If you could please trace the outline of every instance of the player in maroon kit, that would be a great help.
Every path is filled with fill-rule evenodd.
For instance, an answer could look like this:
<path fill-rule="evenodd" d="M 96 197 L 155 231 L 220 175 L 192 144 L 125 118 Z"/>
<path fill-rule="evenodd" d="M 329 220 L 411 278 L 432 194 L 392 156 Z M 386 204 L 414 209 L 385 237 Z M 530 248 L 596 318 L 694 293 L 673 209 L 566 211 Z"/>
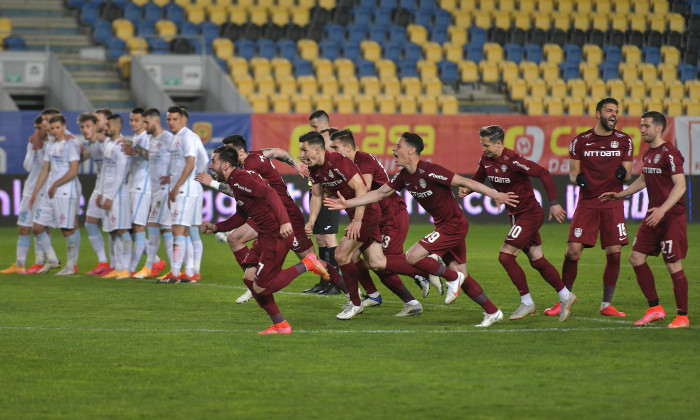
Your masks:
<path fill-rule="evenodd" d="M 661 253 L 671 276 L 678 314 L 668 328 L 688 328 L 690 324 L 687 314 L 688 308 L 688 282 L 680 261 L 686 256 L 688 246 L 686 210 L 683 197 L 686 191 L 686 182 L 683 170 L 684 158 L 675 146 L 663 140 L 662 134 L 666 126 L 666 120 L 663 114 L 653 111 L 643 113 L 640 126 L 641 137 L 650 147 L 643 156 L 644 165 L 640 176 L 624 191 L 602 193 L 600 199 L 604 201 L 615 200 L 634 194 L 646 187 L 649 197 L 649 208 L 647 217 L 641 225 L 634 240 L 630 261 L 636 274 L 638 283 L 649 304 L 647 311 L 634 325 L 644 325 L 665 317 L 665 312 L 659 301 L 653 275 L 646 261 L 649 255 L 657 256 Z"/>
<path fill-rule="evenodd" d="M 530 177 L 540 178 L 550 200 L 549 221 L 553 217 L 561 224 L 566 218 L 565 210 L 558 203 L 553 179 L 550 173 L 536 163 L 503 146 L 504 130 L 498 124 L 480 128 L 479 135 L 483 154 L 478 164 L 477 170 L 472 179 L 482 184 L 487 177 L 495 189 L 501 192 L 511 191 L 519 196 L 519 204 L 507 207 L 512 226 L 500 251 L 499 260 L 520 293 L 521 303 L 511 316 L 509 320 L 518 320 L 535 313 L 535 304 L 530 295 L 525 273 L 516 261 L 517 254 L 523 249 L 531 264 L 558 293 L 562 307 L 559 321 L 565 321 L 570 313 L 570 307 L 578 298 L 565 287 L 558 272 L 544 256 L 539 230 L 544 220 L 544 212 L 534 195 Z M 470 192 L 460 187 L 460 197 Z"/>
<path fill-rule="evenodd" d="M 379 202 L 382 216 L 380 223 L 381 243 L 384 255 L 404 255 L 403 244 L 407 236 L 409 224 L 409 218 L 405 201 L 396 193 Z M 335 132 L 331 136 L 331 150 L 343 154 L 355 163 L 370 190 L 378 189 L 389 181 L 384 169 L 374 156 L 368 153 L 357 151 L 353 134 L 350 130 L 346 129 Z M 404 309 L 396 316 L 419 315 L 423 310 L 421 303 L 417 301 L 407 289 L 397 274 L 378 270 L 377 274 L 382 282 L 404 302 Z M 356 266 L 360 275 L 359 280 L 367 295 L 362 301 L 363 307 L 379 306 L 382 302 L 381 296 L 377 290 L 363 261 L 359 259 L 359 251 L 356 258 Z"/>
<path fill-rule="evenodd" d="M 626 316 L 610 304 L 612 299 L 620 270 L 620 255 L 622 246 L 628 244 L 628 240 L 622 202 L 609 201 L 604 203 L 598 199 L 599 195 L 607 191 L 619 192 L 623 190 L 622 183 L 631 178 L 631 170 L 633 162 L 633 144 L 629 136 L 615 128 L 619 111 L 617 101 L 613 98 L 606 98 L 598 102 L 596 109 L 597 122 L 595 127 L 576 136 L 570 146 L 570 180 L 580 187 L 578 201 L 570 227 L 567 248 L 562 270 L 562 279 L 567 288 L 571 291 L 576 278 L 578 262 L 584 248 L 594 247 L 600 230 L 601 247 L 605 249 L 607 262 L 603 276 L 604 290 L 600 313 L 609 316 Z M 554 316 L 560 313 L 560 302 L 553 307 L 545 310 L 545 314 Z"/>
<path fill-rule="evenodd" d="M 244 281 L 258 303 L 270 315 L 273 325 L 260 333 L 265 334 L 291 334 L 291 328 L 280 312 L 272 294 L 287 286 L 292 280 L 302 273 L 310 270 L 328 279 L 328 274 L 314 254 L 310 253 L 299 263 L 292 267 L 281 270 L 286 255 L 293 245 L 294 233 L 288 214 L 277 192 L 271 187 L 256 173 L 237 169 L 238 157 L 226 146 L 221 146 L 214 151 L 209 168 L 215 172 L 219 180 L 224 181 L 230 186 L 237 205 L 237 212 L 227 220 L 214 224 L 204 221 L 201 227 L 203 233 L 214 233 L 218 231 L 228 231 L 244 224 L 250 216 L 258 227 L 258 238 L 243 262 L 245 269 Z"/>
<path fill-rule="evenodd" d="M 496 192 L 479 183 L 462 177 L 443 167 L 420 159 L 420 154 L 424 148 L 422 138 L 414 133 L 404 132 L 393 148 L 396 165 L 402 168 L 390 182 L 356 199 L 339 195 L 337 199 L 327 198 L 325 201 L 330 208 L 341 209 L 367 205 L 380 201 L 405 188 L 433 218 L 436 230 L 412 246 L 406 254 L 406 262 L 425 272 L 439 275 L 447 279 L 446 305 L 452 303 L 458 295 L 460 287 L 476 302 L 484 308 L 484 318 L 478 327 L 487 327 L 501 320 L 504 315 L 487 297 L 478 283 L 466 273 L 466 247 L 465 240 L 468 230 L 468 223 L 452 194 L 451 186 L 465 187 L 493 198 L 497 204 L 514 205 L 518 203 L 514 194 Z M 448 266 L 444 267 L 437 261 L 426 256 L 431 253 L 440 255 Z"/>
<path fill-rule="evenodd" d="M 298 173 L 304 175 L 308 174 L 308 168 L 303 163 L 297 161 L 286 151 L 279 149 L 265 149 L 261 151 L 248 151 L 246 139 L 238 134 L 224 138 L 223 143 L 232 149 L 238 158 L 237 166 L 246 170 L 251 170 L 259 174 L 277 192 L 285 207 L 289 216 L 294 232 L 293 250 L 300 260 L 314 252 L 314 245 L 305 233 L 305 221 L 300 209 L 289 195 L 285 184 L 281 176 L 269 159 L 277 159 L 288 164 L 296 169 Z M 246 223 L 232 231 L 227 237 L 231 249 L 237 261 L 241 266 L 249 250 L 245 244 L 258 236 L 257 227 L 250 218 Z M 212 182 L 212 176 L 202 171 L 194 178 L 206 186 L 214 186 L 221 192 L 228 195 L 232 195 L 232 189 L 225 183 Z M 331 284 L 344 291 L 344 285 L 341 277 L 337 270 L 330 264 L 322 262 L 329 272 Z M 253 297 L 249 291 L 236 300 L 237 303 L 243 303 Z"/>

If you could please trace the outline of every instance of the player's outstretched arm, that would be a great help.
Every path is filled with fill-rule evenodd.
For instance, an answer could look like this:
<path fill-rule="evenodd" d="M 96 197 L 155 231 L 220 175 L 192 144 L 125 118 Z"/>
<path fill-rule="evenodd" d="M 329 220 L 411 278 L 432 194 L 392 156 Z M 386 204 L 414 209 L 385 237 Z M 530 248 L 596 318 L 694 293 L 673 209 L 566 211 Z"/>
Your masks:
<path fill-rule="evenodd" d="M 508 206 L 515 206 L 519 201 L 517 200 L 518 196 L 512 192 L 504 193 L 497 192 L 494 190 L 482 184 L 471 179 L 466 178 L 456 174 L 451 181 L 451 186 L 465 187 L 472 191 L 477 192 L 495 199 L 497 205 L 504 204 Z"/>
<path fill-rule="evenodd" d="M 297 173 L 303 177 L 308 177 L 309 173 L 307 165 L 297 160 L 287 151 L 283 149 L 279 148 L 268 148 L 262 150 L 263 155 L 269 159 L 274 159 L 286 163 L 294 168 L 297 172 Z"/>
<path fill-rule="evenodd" d="M 378 189 L 370 191 L 360 197 L 358 197 L 348 200 L 343 197 L 339 193 L 337 199 L 328 197 L 323 200 L 324 204 L 331 210 L 342 210 L 348 208 L 362 206 L 373 203 L 378 202 L 391 195 L 396 191 L 392 188 L 387 185 L 389 184 L 384 184 Z"/>
<path fill-rule="evenodd" d="M 602 193 L 599 197 L 600 200 L 604 202 L 606 201 L 617 200 L 634 194 L 640 191 L 646 187 L 646 183 L 645 181 L 644 174 L 641 174 L 628 188 L 618 192 L 608 192 Z"/>

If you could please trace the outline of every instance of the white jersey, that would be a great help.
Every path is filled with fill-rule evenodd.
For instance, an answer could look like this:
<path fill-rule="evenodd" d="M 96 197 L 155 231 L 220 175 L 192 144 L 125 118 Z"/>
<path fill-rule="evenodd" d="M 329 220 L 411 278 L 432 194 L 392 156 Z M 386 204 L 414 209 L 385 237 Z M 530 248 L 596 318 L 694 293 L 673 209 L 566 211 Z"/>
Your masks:
<path fill-rule="evenodd" d="M 113 200 L 122 188 L 126 188 L 126 181 L 130 160 L 129 156 L 122 152 L 120 145 L 115 141 L 109 140 L 105 140 L 104 157 L 101 182 L 99 185 L 99 194 L 103 196 L 103 200 L 108 199 Z"/>
<path fill-rule="evenodd" d="M 104 152 L 104 148 L 105 142 L 103 141 L 96 140 L 93 142 L 87 142 L 86 147 L 91 159 L 93 160 L 96 177 L 96 181 L 95 186 L 99 185 L 101 178 L 101 173 L 103 161 Z"/>
<path fill-rule="evenodd" d="M 200 140 L 197 144 L 197 154 L 195 166 L 195 170 L 197 173 L 204 172 L 208 171 L 208 169 L 210 158 L 202 142 Z"/>
<path fill-rule="evenodd" d="M 137 154 L 132 156 L 131 157 L 131 163 L 128 178 L 128 191 L 131 193 L 142 193 L 151 194 L 151 188 L 149 172 L 149 161 Z M 137 145 L 145 150 L 149 150 L 150 135 L 145 130 L 142 133 L 133 137 L 133 142 L 132 147 Z"/>
<path fill-rule="evenodd" d="M 25 182 L 22 192 L 22 197 L 31 197 L 35 185 L 44 163 L 44 154 L 47 143 L 44 142 L 41 149 L 35 150 L 31 143 L 28 143 L 27 150 L 23 164 L 24 169 L 28 171 L 29 174 Z M 42 187 L 42 192 L 46 187 L 46 182 Z"/>
<path fill-rule="evenodd" d="M 154 192 L 161 189 L 160 178 L 169 175 L 170 155 L 170 149 L 173 137 L 174 137 L 171 132 L 164 130 L 157 137 L 153 137 L 150 139 L 148 151 L 149 151 L 149 173 L 150 177 L 151 191 Z"/>
<path fill-rule="evenodd" d="M 80 145 L 76 139 L 72 139 L 60 141 L 55 141 L 49 144 L 45 151 L 44 158 L 45 162 L 50 162 L 50 169 L 46 183 L 48 188 L 65 175 L 70 170 L 71 162 L 80 161 L 81 153 Z M 79 197 L 80 193 L 80 188 L 77 176 L 57 188 L 54 197 L 75 198 Z"/>
<path fill-rule="evenodd" d="M 189 128 L 184 127 L 175 135 L 172 141 L 170 151 L 170 184 L 171 188 L 181 177 L 185 168 L 186 162 L 186 157 L 193 157 L 195 160 L 195 166 L 185 181 L 180 187 L 179 194 L 189 197 L 195 197 L 199 195 L 202 190 L 201 184 L 194 180 L 196 173 L 197 142 L 201 143 L 201 139 L 193 132 Z"/>

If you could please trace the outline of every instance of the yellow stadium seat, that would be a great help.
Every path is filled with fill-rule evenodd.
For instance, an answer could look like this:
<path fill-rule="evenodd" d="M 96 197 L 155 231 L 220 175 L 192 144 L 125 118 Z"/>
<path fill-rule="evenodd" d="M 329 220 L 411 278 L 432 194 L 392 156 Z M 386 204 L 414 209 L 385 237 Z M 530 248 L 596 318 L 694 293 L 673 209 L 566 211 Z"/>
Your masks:
<path fill-rule="evenodd" d="M 334 62 L 335 72 L 336 70 L 336 75 L 341 82 L 347 78 L 355 76 L 355 67 L 354 62 L 346 58 L 337 58 Z"/>
<path fill-rule="evenodd" d="M 304 8 L 309 9 L 316 5 L 316 0 L 297 0 L 297 5 Z"/>
<path fill-rule="evenodd" d="M 522 100 L 526 97 L 527 93 L 527 85 L 525 80 L 519 78 L 513 80 L 509 83 L 508 88 L 509 95 L 512 100 Z"/>
<path fill-rule="evenodd" d="M 561 13 L 571 14 L 574 10 L 574 4 L 573 0 L 557 0 L 557 11 Z"/>
<path fill-rule="evenodd" d="M 574 30 L 575 29 L 581 30 L 585 32 L 589 30 L 590 26 L 589 23 L 589 19 L 590 13 L 585 13 L 577 12 L 571 15 L 571 24 Z"/>
<path fill-rule="evenodd" d="M 438 102 L 436 98 L 425 97 L 427 98 L 421 98 L 421 100 L 417 102 L 420 108 L 420 114 L 433 115 L 438 113 Z"/>
<path fill-rule="evenodd" d="M 266 95 L 271 95 L 275 93 L 276 87 L 274 79 L 269 75 L 263 76 L 256 78 L 254 78 L 256 87 L 256 93 Z"/>
<path fill-rule="evenodd" d="M 513 16 L 513 26 L 527 31 L 531 28 L 532 20 L 530 12 L 526 13 L 515 13 Z"/>
<path fill-rule="evenodd" d="M 541 62 L 539 66 L 540 77 L 545 80 L 551 80 L 559 77 L 560 72 L 558 64 L 554 63 L 545 62 Z"/>
<path fill-rule="evenodd" d="M 625 64 L 621 64 L 619 67 L 620 72 L 620 76 L 623 81 L 628 84 L 638 79 L 637 65 Z"/>
<path fill-rule="evenodd" d="M 663 104 L 663 99 L 659 99 L 647 98 L 644 101 L 644 111 L 654 111 L 663 112 L 664 107 Z M 628 113 L 628 115 L 641 115 L 641 113 L 637 113 L 631 114 L 633 113 Z"/>
<path fill-rule="evenodd" d="M 645 32 L 647 28 L 647 23 L 645 15 L 633 14 L 635 15 L 628 15 L 628 21 L 627 21 L 629 29 L 642 32 Z"/>
<path fill-rule="evenodd" d="M 193 5 L 206 8 L 208 6 L 212 5 L 213 1 L 211 0 L 193 0 Z"/>
<path fill-rule="evenodd" d="M 499 0 L 498 3 L 498 10 L 504 11 L 506 12 L 510 12 L 515 10 L 515 0 Z"/>
<path fill-rule="evenodd" d="M 649 29 L 663 33 L 666 29 L 666 18 L 662 15 L 656 15 L 648 16 L 648 29 Z"/>
<path fill-rule="evenodd" d="M 624 115 L 635 116 L 641 116 L 646 108 L 644 102 L 640 100 L 630 100 L 621 105 L 620 113 Z"/>
<path fill-rule="evenodd" d="M 395 97 L 401 94 L 401 85 L 399 80 L 395 77 L 391 78 L 381 80 L 382 90 L 383 94 L 387 96 L 391 96 Z"/>
<path fill-rule="evenodd" d="M 548 96 L 553 97 L 563 99 L 567 96 L 567 83 L 561 79 L 557 78 L 558 79 L 548 80 L 544 82 L 547 84 Z"/>
<path fill-rule="evenodd" d="M 635 65 L 639 64 L 641 62 L 641 58 L 642 52 L 640 48 L 634 45 L 628 45 L 623 45 L 622 50 L 622 56 L 626 64 Z"/>
<path fill-rule="evenodd" d="M 646 86 L 644 82 L 640 79 L 636 79 L 626 84 L 627 92 L 627 99 L 639 101 L 643 100 L 646 96 Z"/>
<path fill-rule="evenodd" d="M 488 42 L 483 45 L 483 47 L 485 60 L 492 63 L 498 63 L 503 60 L 503 48 L 500 44 Z"/>
<path fill-rule="evenodd" d="M 540 12 L 533 15 L 533 20 L 532 24 L 534 28 L 545 30 L 549 30 L 551 27 L 551 18 L 549 13 L 544 13 Z"/>
<path fill-rule="evenodd" d="M 567 89 L 571 98 L 580 99 L 584 99 L 586 96 L 586 85 L 583 79 L 571 79 L 567 81 Z"/>
<path fill-rule="evenodd" d="M 689 80 L 684 83 L 686 91 L 686 94 L 689 99 L 693 101 L 700 101 L 700 80 Z"/>
<path fill-rule="evenodd" d="M 360 78 L 360 86 L 364 95 L 375 98 L 381 96 L 381 84 L 379 80 L 376 76 L 365 76 Z"/>
<path fill-rule="evenodd" d="M 604 32 L 608 30 L 608 23 L 607 19 L 602 16 L 598 14 L 592 14 L 589 17 L 589 28 L 599 30 Z"/>
<path fill-rule="evenodd" d="M 670 66 L 674 66 L 674 67 L 678 65 L 680 61 L 680 52 L 676 47 L 665 45 L 660 48 L 661 56 L 663 60 L 663 63 Z"/>
<path fill-rule="evenodd" d="M 417 44 L 422 45 L 427 41 L 428 36 L 428 32 L 426 28 L 420 25 L 413 24 L 409 24 L 406 31 L 408 40 Z"/>
<path fill-rule="evenodd" d="M 128 20 L 124 19 L 117 19 L 113 21 L 112 26 L 114 35 L 123 40 L 127 41 L 134 36 L 134 27 L 132 22 Z"/>
<path fill-rule="evenodd" d="M 121 76 L 125 79 L 130 79 L 130 72 L 132 57 L 131 55 L 123 55 L 118 58 L 118 68 Z M 2 36 L 0 34 L 0 39 Z"/>
<path fill-rule="evenodd" d="M 649 13 L 649 2 L 646 0 L 632 0 L 631 4 L 632 3 L 634 10 L 635 13 L 644 15 Z"/>
<path fill-rule="evenodd" d="M 271 76 L 271 64 L 269 60 L 265 58 L 261 57 L 254 57 L 250 60 L 249 65 L 254 79 L 258 79 L 264 77 Z"/>
<path fill-rule="evenodd" d="M 148 54 L 148 44 L 144 38 L 138 37 L 127 39 L 126 43 L 129 54 L 134 55 L 141 55 Z"/>
<path fill-rule="evenodd" d="M 269 104 L 268 97 L 265 95 L 257 94 L 253 94 L 248 97 L 248 101 L 250 105 L 255 113 L 265 113 L 269 112 Z"/>
<path fill-rule="evenodd" d="M 393 97 L 385 96 L 381 96 L 375 99 L 377 106 L 379 114 L 395 114 L 397 111 L 397 105 L 396 101 Z"/>
<path fill-rule="evenodd" d="M 599 68 L 597 64 L 582 62 L 579 66 L 580 75 L 582 79 L 588 83 L 589 82 L 599 79 Z"/>
<path fill-rule="evenodd" d="M 555 8 L 554 4 L 554 0 L 540 0 L 542 1 L 537 1 L 537 10 L 542 13 L 550 13 L 554 12 Z"/>
<path fill-rule="evenodd" d="M 448 34 L 450 42 L 459 45 L 464 45 L 467 41 L 467 33 L 466 29 L 456 26 L 448 26 Z"/>
<path fill-rule="evenodd" d="M 619 79 L 609 79 L 606 83 L 608 94 L 606 94 L 610 97 L 617 98 L 624 98 L 626 89 L 625 83 Z M 599 101 L 604 98 L 594 98 Z"/>
<path fill-rule="evenodd" d="M 422 91 L 420 79 L 416 77 L 405 77 L 401 79 L 401 84 L 403 89 L 404 95 L 408 96 L 417 97 L 421 95 Z"/>
<path fill-rule="evenodd" d="M 611 29 L 617 30 L 625 32 L 627 29 L 627 19 L 625 15 L 617 14 L 609 14 L 608 17 L 608 23 Z"/>
<path fill-rule="evenodd" d="M 537 2 L 534 0 L 519 0 L 518 3 L 518 10 L 522 13 L 531 13 L 535 11 Z"/>
<path fill-rule="evenodd" d="M 323 79 L 319 79 L 319 84 L 321 91 L 321 95 L 325 97 L 331 97 L 339 94 L 340 89 L 339 88 L 339 84 L 338 80 L 333 76 L 331 76 Z"/>
<path fill-rule="evenodd" d="M 493 27 L 500 28 L 506 30 L 510 29 L 511 25 L 511 16 L 510 12 L 498 11 L 492 11 L 491 14 L 493 25 Z"/>
<path fill-rule="evenodd" d="M 664 64 L 660 64 L 657 68 L 658 74 L 658 78 L 667 84 L 677 81 L 677 67 L 675 66 Z"/>
<path fill-rule="evenodd" d="M 479 79 L 479 70 L 477 64 L 474 62 L 469 60 L 465 60 L 458 63 L 461 78 L 462 82 L 467 83 L 476 83 Z"/>
<path fill-rule="evenodd" d="M 521 61 L 519 67 L 520 77 L 526 81 L 532 80 L 539 77 L 539 69 L 537 64 L 533 62 L 529 61 Z"/>
<path fill-rule="evenodd" d="M 355 113 L 355 108 L 353 98 L 354 97 L 342 95 L 334 98 L 334 102 L 335 108 L 338 113 L 345 114 Z"/>
<path fill-rule="evenodd" d="M 229 6 L 227 7 L 229 17 L 229 21 L 238 25 L 242 25 L 248 22 L 248 16 L 247 9 L 242 7 L 236 6 Z"/>
<path fill-rule="evenodd" d="M 353 97 L 359 94 L 360 88 L 359 80 L 353 75 L 345 78 L 338 76 L 338 79 L 341 85 L 343 95 L 346 96 Z"/>
<path fill-rule="evenodd" d="M 361 42 L 360 47 L 364 58 L 371 61 L 375 62 L 381 58 L 382 52 L 381 46 L 377 42 L 370 40 L 366 40 Z"/>
<path fill-rule="evenodd" d="M 317 78 L 321 80 L 334 75 L 334 68 L 333 63 L 329 59 L 323 58 L 318 58 L 313 61 L 313 68 Z"/>
<path fill-rule="evenodd" d="M 308 39 L 302 39 L 297 42 L 298 49 L 298 53 L 301 58 L 311 61 L 315 60 L 318 56 L 318 45 L 315 41 Z"/>
<path fill-rule="evenodd" d="M 481 74 L 481 81 L 485 83 L 495 83 L 499 81 L 498 64 L 495 62 L 481 61 L 478 65 L 480 76 Z"/>
<path fill-rule="evenodd" d="M 545 109 L 547 114 L 553 116 L 559 116 L 564 114 L 564 104 L 561 98 L 557 98 L 547 97 L 544 101 Z"/>
<path fill-rule="evenodd" d="M 685 31 L 685 19 L 682 14 L 674 13 L 670 13 L 666 15 L 667 17 L 668 30 L 679 32 L 682 33 Z"/>
<path fill-rule="evenodd" d="M 297 77 L 297 83 L 300 94 L 312 96 L 318 94 L 318 90 L 317 81 L 315 77 L 310 75 L 301 76 Z"/>
<path fill-rule="evenodd" d="M 436 63 L 431 61 L 424 60 L 420 60 L 417 64 L 417 68 L 421 79 L 431 78 L 433 77 L 437 77 L 438 73 L 438 68 Z"/>
<path fill-rule="evenodd" d="M 292 108 L 291 103 L 290 96 L 283 94 L 276 94 L 271 96 L 270 100 L 272 108 L 272 112 L 277 113 L 290 113 Z"/>
<path fill-rule="evenodd" d="M 289 75 L 279 77 L 275 77 L 277 85 L 277 89 L 280 93 L 288 95 L 295 95 L 297 91 L 297 87 L 296 80 L 293 76 Z"/>
<path fill-rule="evenodd" d="M 152 3 L 153 3 L 161 7 L 162 7 L 170 3 L 170 0 L 153 0 Z"/>
<path fill-rule="evenodd" d="M 575 2 L 576 4 L 576 12 L 577 12 L 582 15 L 587 15 L 591 13 L 593 9 L 593 2 L 588 0 L 579 0 Z"/>
<path fill-rule="evenodd" d="M 644 63 L 639 66 L 638 72 L 639 70 L 639 77 L 647 84 L 651 84 L 657 80 L 657 69 L 653 64 L 649 63 Z"/>
<path fill-rule="evenodd" d="M 585 44 L 582 50 L 583 56 L 587 63 L 598 65 L 602 62 L 602 58 L 603 54 L 601 47 L 597 45 L 591 44 Z"/>
<path fill-rule="evenodd" d="M 596 111 L 596 107 L 598 102 L 600 99 L 596 98 L 589 98 L 591 97 L 584 99 L 585 115 L 595 115 Z M 599 98 L 602 98 L 606 96 L 603 96 Z"/>
<path fill-rule="evenodd" d="M 271 15 L 270 20 L 275 24 L 282 27 L 289 23 L 290 19 L 290 10 L 280 7 L 275 7 L 271 9 Z"/>
<path fill-rule="evenodd" d="M 490 12 L 496 10 L 497 5 L 497 1 L 479 1 L 479 10 Z"/>
<path fill-rule="evenodd" d="M 663 82 L 659 80 L 647 85 L 647 98 L 655 101 L 659 101 L 663 100 L 666 96 L 666 88 Z"/>
<path fill-rule="evenodd" d="M 233 79 L 237 80 L 245 76 L 250 76 L 249 72 L 249 68 L 248 61 L 241 57 L 233 57 L 227 61 L 227 66 Z"/>
<path fill-rule="evenodd" d="M 700 116 L 700 102 L 695 101 L 689 98 L 687 98 L 682 100 L 685 115 L 690 116 Z"/>
<path fill-rule="evenodd" d="M 386 80 L 391 79 L 396 77 L 396 64 L 392 60 L 384 59 L 379 59 L 375 64 L 375 70 L 379 76 L 380 80 Z"/>
<path fill-rule="evenodd" d="M 375 102 L 374 98 L 365 96 L 364 95 L 360 95 L 355 98 L 355 107 L 357 108 L 357 112 L 361 114 L 374 114 L 376 109 Z"/>
<path fill-rule="evenodd" d="M 462 60 L 463 52 L 462 47 L 463 43 L 459 44 L 454 42 L 446 42 L 443 46 L 443 52 L 445 60 L 451 61 L 457 63 L 458 63 Z"/>
<path fill-rule="evenodd" d="M 308 8 L 297 7 L 290 9 L 290 14 L 292 23 L 296 24 L 303 27 L 309 24 L 310 17 Z"/>
<path fill-rule="evenodd" d="M 177 36 L 177 26 L 172 21 L 164 20 L 158 20 L 155 25 L 155 29 L 157 34 L 167 41 L 171 41 L 176 34 Z"/>
<path fill-rule="evenodd" d="M 457 5 L 458 1 L 456 0 L 442 0 L 444 1 L 440 1 L 440 7 L 448 11 L 452 12 L 457 9 Z"/>
<path fill-rule="evenodd" d="M 566 31 L 570 30 L 571 24 L 571 19 L 569 14 L 559 13 L 555 13 L 551 15 L 552 27 Z"/>
<path fill-rule="evenodd" d="M 218 25 L 221 25 L 229 20 L 227 8 L 223 6 L 208 6 L 206 10 L 207 10 L 208 17 L 209 21 L 210 21 Z"/>
<path fill-rule="evenodd" d="M 217 38 L 212 41 L 212 51 L 216 57 L 226 61 L 233 57 L 234 52 L 235 48 L 233 43 L 230 39 L 226 38 Z"/>
<path fill-rule="evenodd" d="M 524 103 L 525 110 L 528 115 L 535 116 L 544 115 L 544 105 L 542 99 L 538 98 L 526 97 Z"/>
<path fill-rule="evenodd" d="M 542 99 L 547 96 L 547 86 L 545 81 L 541 79 L 537 79 L 528 83 L 529 97 L 537 99 Z"/>
<path fill-rule="evenodd" d="M 0 37 L 3 37 L 10 36 L 12 31 L 12 23 L 10 19 L 11 18 L 4 17 L 0 17 Z"/>
<path fill-rule="evenodd" d="M 442 49 L 441 45 L 435 42 L 427 42 L 423 44 L 423 55 L 427 61 L 438 62 L 442 60 Z"/>
<path fill-rule="evenodd" d="M 300 114 L 310 114 L 313 110 L 312 102 L 309 96 L 301 95 L 294 96 L 293 105 L 294 112 Z M 330 102 L 331 107 L 321 108 L 317 109 L 323 109 L 330 113 L 329 108 L 332 109 L 332 103 L 331 99 L 327 98 L 325 99 Z"/>
<path fill-rule="evenodd" d="M 458 100 L 453 96 L 441 96 L 438 101 L 440 108 L 442 114 L 449 115 L 454 115 L 458 113 L 459 105 Z"/>
<path fill-rule="evenodd" d="M 563 56 L 563 50 L 561 46 L 554 44 L 548 43 L 543 46 L 543 52 L 546 62 L 558 65 L 562 62 Z"/>
<path fill-rule="evenodd" d="M 683 105 L 681 100 L 666 99 L 663 103 L 665 112 L 667 116 L 677 117 L 683 115 Z"/>
<path fill-rule="evenodd" d="M 486 11 L 475 11 L 473 14 L 473 21 L 472 25 L 480 27 L 484 29 L 490 29 L 492 25 L 491 14 Z"/>
<path fill-rule="evenodd" d="M 519 69 L 518 65 L 514 62 L 510 61 L 502 61 L 500 66 L 499 72 L 500 70 L 501 80 L 506 83 L 519 77 Z"/>
<path fill-rule="evenodd" d="M 205 9 L 202 7 L 190 7 L 185 9 L 188 20 L 196 25 L 198 25 L 203 22 L 206 18 Z"/>
<path fill-rule="evenodd" d="M 442 83 L 440 79 L 436 77 L 433 78 L 423 79 L 422 86 L 425 96 L 430 97 L 438 97 L 442 95 L 443 88 Z"/>
<path fill-rule="evenodd" d="M 453 14 L 454 18 L 454 26 L 461 29 L 469 28 L 472 24 L 472 14 L 469 12 L 458 11 Z"/>
<path fill-rule="evenodd" d="M 280 78 L 285 76 L 292 75 L 292 64 L 288 59 L 279 57 L 274 57 L 270 62 L 276 78 Z"/>
<path fill-rule="evenodd" d="M 328 10 L 335 8 L 336 4 L 336 0 L 317 0 L 318 5 Z M 271 2 L 274 0 L 268 0 Z"/>
<path fill-rule="evenodd" d="M 587 83 L 587 90 L 589 97 L 601 99 L 607 96 L 607 88 L 605 82 L 601 79 L 596 79 L 598 80 L 591 81 Z"/>
<path fill-rule="evenodd" d="M 568 115 L 586 115 L 585 104 L 583 100 L 571 98 L 565 98 L 564 103 L 565 108 Z"/>
<path fill-rule="evenodd" d="M 652 0 L 651 3 L 651 8 L 654 14 L 666 15 L 668 13 L 669 9 L 669 5 L 667 1 L 665 0 Z"/>

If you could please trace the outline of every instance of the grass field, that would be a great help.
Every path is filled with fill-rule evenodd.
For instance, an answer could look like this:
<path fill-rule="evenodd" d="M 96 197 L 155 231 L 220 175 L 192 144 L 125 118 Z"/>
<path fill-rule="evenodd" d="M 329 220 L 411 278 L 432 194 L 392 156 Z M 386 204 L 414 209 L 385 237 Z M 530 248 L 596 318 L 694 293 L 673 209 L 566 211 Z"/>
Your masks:
<path fill-rule="evenodd" d="M 613 304 L 629 316 L 613 319 L 598 315 L 605 258 L 602 249 L 584 251 L 575 290 L 580 298 L 566 324 L 541 313 L 558 300 L 556 294 L 521 257 L 537 307 L 537 315 L 515 322 L 505 320 L 484 331 L 473 326 L 482 320 L 481 309 L 463 294 L 449 307 L 434 289 L 423 302 L 426 311 L 418 317 L 395 318 L 403 304 L 378 283 L 385 303 L 349 321 L 335 320 L 346 298 L 302 295 L 300 291 L 315 283 L 314 275 L 304 274 L 276 296 L 280 308 L 295 330 L 290 336 L 262 336 L 255 333 L 271 324 L 265 314 L 253 301 L 239 306 L 233 302 L 244 290 L 242 275 L 227 247 L 206 235 L 201 285 L 157 285 L 143 280 L 110 280 L 80 275 L 64 278 L 48 275 L 0 275 L 0 419 L 46 418 L 237 418 L 293 419 L 398 418 L 615 418 L 698 418 L 700 381 L 700 322 L 699 316 L 700 225 L 689 225 L 690 252 L 684 263 L 689 282 L 691 329 L 666 330 L 675 312 L 671 280 L 660 258 L 650 259 L 660 297 L 668 315 L 664 322 L 645 328 L 632 327 L 647 306 L 627 259 L 631 247 L 623 249 L 623 264 Z M 507 225 L 471 225 L 468 241 L 468 270 L 507 316 L 519 305 L 518 293 L 496 259 Z M 542 231 L 545 255 L 560 269 L 568 226 L 547 224 Z M 15 260 L 16 229 L 4 228 L 0 230 L 0 264 L 4 268 Z M 95 258 L 83 231 L 79 271 L 84 272 L 93 267 Z M 413 225 L 409 236 L 408 245 L 430 231 L 431 226 Z M 60 257 L 65 257 L 64 240 L 54 232 L 54 245 Z M 412 281 L 406 281 L 410 291 L 421 296 Z M 290 253 L 286 266 L 297 262 Z M 638 226 L 627 226 L 632 236 Z"/>

